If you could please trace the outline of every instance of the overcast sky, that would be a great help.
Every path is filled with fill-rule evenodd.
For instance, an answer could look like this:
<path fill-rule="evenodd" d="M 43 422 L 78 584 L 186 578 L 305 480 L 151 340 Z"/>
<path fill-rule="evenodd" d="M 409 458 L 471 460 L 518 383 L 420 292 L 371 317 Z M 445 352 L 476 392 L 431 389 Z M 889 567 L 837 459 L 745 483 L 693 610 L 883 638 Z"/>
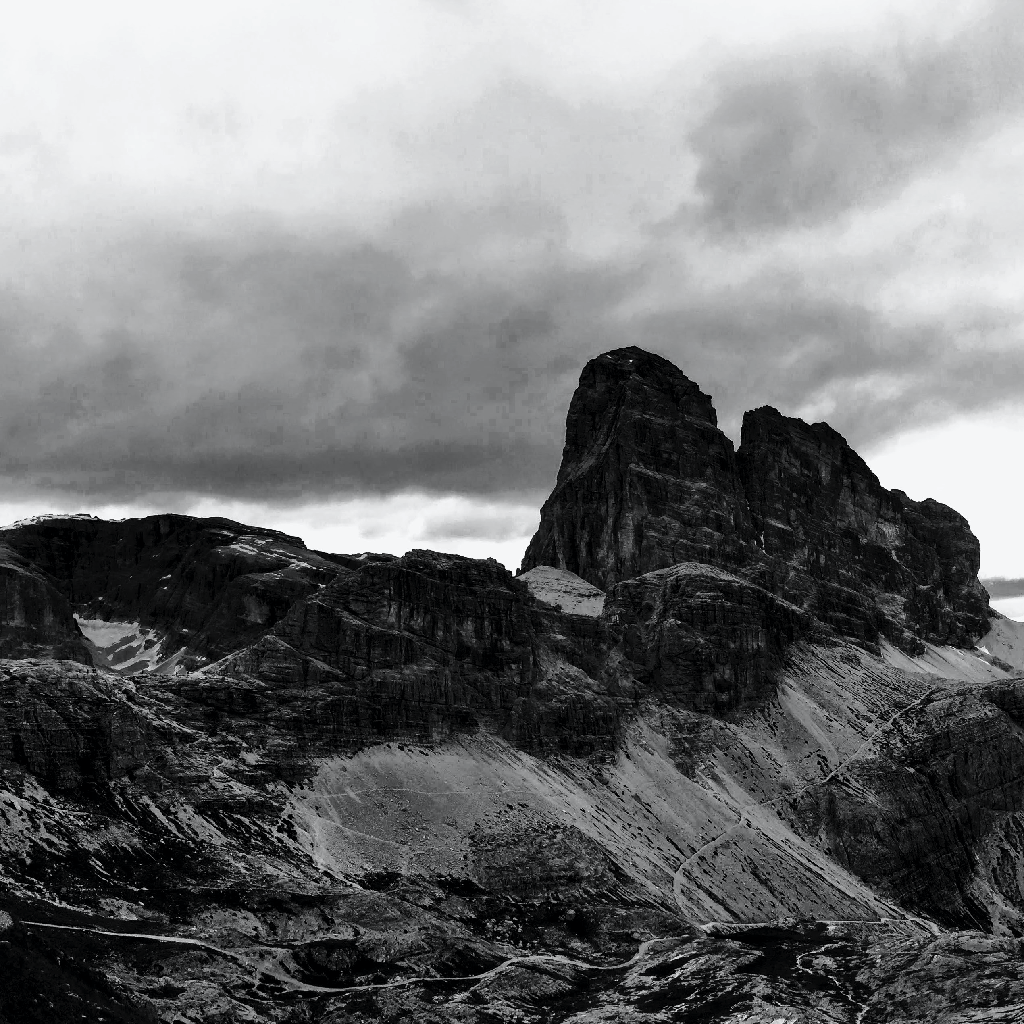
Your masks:
<path fill-rule="evenodd" d="M 174 508 L 281 527 L 332 550 L 443 548 L 517 564 L 557 471 L 567 405 L 585 360 L 606 349 L 633 343 L 668 356 L 713 396 L 723 428 L 737 441 L 742 410 L 764 404 L 839 428 L 889 485 L 951 503 L 968 517 L 983 543 L 983 574 L 1024 575 L 1019 439 L 1024 436 L 1024 116 L 1024 4 L 942 0 L 771 0 L 366 0 L 35 3 L 5 9 L 0 62 L 0 518 L 78 509 L 114 516 Z"/>

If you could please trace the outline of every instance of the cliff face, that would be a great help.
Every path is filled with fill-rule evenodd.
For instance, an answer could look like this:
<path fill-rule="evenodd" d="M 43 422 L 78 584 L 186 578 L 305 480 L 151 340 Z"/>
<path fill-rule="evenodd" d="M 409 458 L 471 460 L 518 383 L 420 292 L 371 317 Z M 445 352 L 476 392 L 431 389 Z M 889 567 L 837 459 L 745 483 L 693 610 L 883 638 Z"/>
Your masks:
<path fill-rule="evenodd" d="M 625 689 L 617 679 L 598 681 L 608 643 L 602 624 L 580 616 L 571 632 L 557 611 L 538 605 L 528 589 L 497 562 L 415 550 L 400 558 L 353 560 L 330 583 L 294 605 L 268 636 L 202 671 L 203 682 L 189 685 L 192 697 L 231 713 L 247 693 L 287 720 L 311 749 L 351 748 L 395 736 L 430 742 L 487 728 L 530 750 L 563 750 L 581 754 L 613 746 L 621 717 L 615 697 Z M 236 680 L 261 681 L 240 688 Z"/>
<path fill-rule="evenodd" d="M 621 635 L 621 651 L 636 667 L 637 676 L 666 700 L 682 708 L 717 714 L 735 710 L 745 703 L 771 695 L 788 646 L 811 631 L 811 617 L 767 591 L 723 570 L 694 563 L 686 563 L 620 583 L 610 594 L 605 612 L 611 629 Z"/>
<path fill-rule="evenodd" d="M 989 929 L 996 925 L 1015 934 L 1024 933 L 1024 730 L 1024 681 L 1018 679 L 948 694 L 937 692 L 903 718 L 899 729 L 884 732 L 873 756 L 851 766 L 848 772 L 803 792 L 799 802 L 806 832 L 822 834 L 832 855 L 868 882 L 947 926 Z"/>
<path fill-rule="evenodd" d="M 710 399 L 669 362 L 631 347 L 601 355 L 585 366 L 567 416 L 565 449 L 555 488 L 541 510 L 541 524 L 523 559 L 523 570 L 546 564 L 571 571 L 601 588 L 664 567 L 689 561 L 724 568 L 777 595 L 845 635 L 873 646 L 882 635 L 909 651 L 921 650 L 921 641 L 969 646 L 988 630 L 988 598 L 977 579 L 980 547 L 964 518 L 935 501 L 913 502 L 902 492 L 886 490 L 856 452 L 828 424 L 808 424 L 766 407 L 745 414 L 739 452 L 718 429 Z"/>
<path fill-rule="evenodd" d="M 188 516 L 162 515 L 112 522 L 84 517 L 38 520 L 6 530 L 0 538 L 11 549 L 49 576 L 65 603 L 86 617 L 133 621 L 158 629 L 166 638 L 167 654 L 182 647 L 203 659 L 215 658 L 261 637 L 300 598 L 337 573 L 340 565 L 306 548 L 300 539 L 219 519 L 198 519 Z"/>
<path fill-rule="evenodd" d="M 145 718 L 106 683 L 105 679 L 94 671 L 67 667 L 62 670 L 47 661 L 7 662 L 0 671 L 0 761 L 19 766 L 53 792 L 77 797 L 102 795 L 112 780 L 120 779 L 143 765 L 149 756 L 154 735 Z"/>
<path fill-rule="evenodd" d="M 91 664 L 91 657 L 75 619 L 70 605 L 53 580 L 6 545 L 0 543 L 0 657 L 41 657 L 65 659 Z"/>
<path fill-rule="evenodd" d="M 541 525 L 524 558 L 523 569 L 546 564 L 569 570 L 602 589 L 624 579 L 686 561 L 733 563 L 744 558 L 741 540 L 748 526 L 731 441 L 718 429 L 716 413 L 709 397 L 667 360 L 633 347 L 607 353 L 586 364 L 567 416 L 565 449 L 555 488 L 541 510 Z"/>
<path fill-rule="evenodd" d="M 738 463 L 753 526 L 765 554 L 778 563 L 774 570 L 780 591 L 846 635 L 874 641 L 880 631 L 902 646 L 913 645 L 914 635 L 940 643 L 970 645 L 987 630 L 987 598 L 977 579 L 981 547 L 961 515 L 936 501 L 912 502 L 904 493 L 885 489 L 860 456 L 827 423 L 809 424 L 765 407 L 744 415 Z"/>

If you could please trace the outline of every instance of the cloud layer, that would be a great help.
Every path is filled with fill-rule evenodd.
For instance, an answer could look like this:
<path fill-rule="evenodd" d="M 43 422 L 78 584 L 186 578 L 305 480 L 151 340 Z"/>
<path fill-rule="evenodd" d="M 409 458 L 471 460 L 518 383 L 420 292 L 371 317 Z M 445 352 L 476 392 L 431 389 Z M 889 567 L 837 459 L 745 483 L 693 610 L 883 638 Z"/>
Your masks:
<path fill-rule="evenodd" d="M 127 42 L 102 31 L 67 54 L 51 50 L 0 74 L 2 107 L 30 112 L 0 115 L 0 184 L 19 201 L 0 217 L 0 476 L 8 496 L 76 496 L 93 503 L 158 501 L 163 494 L 297 504 L 411 492 L 530 503 L 546 493 L 558 468 L 565 411 L 583 362 L 605 349 L 632 343 L 666 354 L 713 395 L 723 426 L 735 436 L 743 409 L 766 403 L 835 425 L 856 446 L 875 446 L 907 429 L 1015 401 L 1024 383 L 1020 260 L 1024 231 L 1017 195 L 1024 164 L 1022 15 L 1015 4 L 963 5 L 952 22 L 934 4 L 880 6 L 865 23 L 830 24 L 817 5 L 791 4 L 791 29 L 754 18 L 742 39 L 701 18 L 702 6 L 654 5 L 648 25 L 608 4 L 591 16 L 569 4 L 547 34 L 530 5 L 399 4 L 360 9 L 366 53 L 335 24 L 329 32 L 272 4 L 251 7 L 233 49 L 228 18 L 205 41 L 125 20 Z M 186 57 L 193 62 L 165 89 L 157 72 Z M 524 528 L 492 514 L 490 535 Z M 47 95 L 16 106 L 37 80 Z M 225 71 L 216 76 L 217 39 L 226 46 Z M 62 77 L 83 71 L 81 98 Z"/>

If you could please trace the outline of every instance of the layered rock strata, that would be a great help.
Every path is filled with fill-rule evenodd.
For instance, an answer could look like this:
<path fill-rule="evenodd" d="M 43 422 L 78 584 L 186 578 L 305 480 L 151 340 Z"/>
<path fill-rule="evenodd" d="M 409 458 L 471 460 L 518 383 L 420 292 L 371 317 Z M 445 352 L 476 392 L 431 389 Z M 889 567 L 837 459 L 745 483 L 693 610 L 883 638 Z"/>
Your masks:
<path fill-rule="evenodd" d="M 636 668 L 636 675 L 663 698 L 678 706 L 706 713 L 724 713 L 771 694 L 788 646 L 809 633 L 813 625 L 809 615 L 765 590 L 723 570 L 697 563 L 685 563 L 619 583 L 609 595 L 607 612 L 610 628 L 620 636 L 621 651 Z"/>
<path fill-rule="evenodd" d="M 580 637 L 550 626 L 554 612 L 541 609 L 527 587 L 496 562 L 415 550 L 398 559 L 366 562 L 345 571 L 307 600 L 297 602 L 273 632 L 299 656 L 336 673 L 344 682 L 320 710 L 327 728 L 338 737 L 357 742 L 394 734 L 436 738 L 455 732 L 473 732 L 486 724 L 530 749 L 565 749 L 580 753 L 611 746 L 618 729 L 617 680 L 599 686 L 584 669 L 598 673 L 605 644 L 600 624 L 584 618 L 579 625 Z"/>
<path fill-rule="evenodd" d="M 842 633 L 871 640 L 880 632 L 904 646 L 913 645 L 913 636 L 967 647 L 988 630 L 987 597 L 977 578 L 981 548 L 963 516 L 933 500 L 914 502 L 902 492 L 885 490 L 874 473 L 838 432 L 825 423 L 809 424 L 766 406 L 745 414 L 737 462 L 758 544 L 770 558 L 779 590 Z"/>
<path fill-rule="evenodd" d="M 882 635 L 905 649 L 919 652 L 922 641 L 969 646 L 988 630 L 988 597 L 977 579 L 981 549 L 963 516 L 933 500 L 913 502 L 903 492 L 886 490 L 844 438 L 825 423 L 808 424 L 767 407 L 745 414 L 739 452 L 719 429 L 711 400 L 668 361 L 632 347 L 599 355 L 585 366 L 567 416 L 565 448 L 555 487 L 541 511 L 541 523 L 523 558 L 524 572 L 546 564 L 575 573 L 600 588 L 685 561 L 726 568 L 808 612 L 843 635 L 874 646 Z"/>
<path fill-rule="evenodd" d="M 797 802 L 805 833 L 821 835 L 830 855 L 870 883 L 947 926 L 989 929 L 996 925 L 1013 934 L 1024 934 L 1024 728 L 1024 681 L 1017 679 L 950 693 L 937 692 L 902 717 L 900 729 L 885 732 L 873 756 L 852 765 L 848 771 L 807 789 Z"/>
<path fill-rule="evenodd" d="M 52 578 L 4 544 L 0 542 L 0 657 L 43 657 L 65 659 L 91 664 L 91 658 L 83 636 L 75 621 L 71 606 Z"/>
<path fill-rule="evenodd" d="M 546 565 L 567 569 L 603 590 L 620 580 L 686 561 L 730 564 L 744 560 L 743 539 L 750 531 L 731 440 L 718 428 L 712 400 L 669 361 L 635 347 L 608 352 L 586 364 L 567 414 L 565 448 L 555 488 L 541 510 L 541 524 L 525 555 L 523 569 Z"/>
<path fill-rule="evenodd" d="M 176 514 L 110 522 L 86 517 L 41 519 L 5 530 L 0 537 L 4 544 L 49 577 L 67 605 L 86 617 L 132 621 L 159 630 L 166 638 L 166 654 L 184 648 L 203 662 L 255 641 L 284 616 L 295 601 L 311 592 L 341 569 L 338 563 L 306 548 L 301 540 L 274 531 L 244 526 L 224 519 L 200 519 Z"/>

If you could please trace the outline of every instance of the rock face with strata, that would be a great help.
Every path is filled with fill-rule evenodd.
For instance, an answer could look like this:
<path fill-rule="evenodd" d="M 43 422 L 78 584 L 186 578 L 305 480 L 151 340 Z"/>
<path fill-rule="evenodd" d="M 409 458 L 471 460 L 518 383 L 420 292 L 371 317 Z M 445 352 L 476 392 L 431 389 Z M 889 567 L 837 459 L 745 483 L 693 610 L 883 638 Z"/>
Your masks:
<path fill-rule="evenodd" d="M 330 584 L 294 605 L 273 633 L 299 656 L 334 672 L 341 681 L 321 708 L 321 718 L 338 743 L 361 743 L 397 734 L 429 740 L 488 727 L 531 749 L 589 750 L 608 747 L 614 740 L 619 716 L 612 691 L 619 689 L 613 681 L 608 692 L 588 677 L 579 664 L 598 665 L 602 648 L 600 625 L 580 626 L 599 640 L 596 649 L 582 638 L 562 636 L 549 622 L 557 614 L 541 610 L 527 587 L 494 560 L 480 560 L 416 549 L 397 559 L 367 561 L 340 572 Z"/>
<path fill-rule="evenodd" d="M 743 539 L 749 529 L 731 440 L 719 429 L 712 400 L 669 361 L 636 348 L 624 348 L 600 356 L 586 364 L 568 413 L 563 457 L 555 488 L 541 510 L 541 524 L 525 555 L 523 570 L 546 564 L 566 569 L 602 589 L 622 580 L 685 561 L 733 564 L 744 559 Z"/>
<path fill-rule="evenodd" d="M 610 629 L 619 636 L 622 653 L 636 668 L 636 674 L 659 696 L 685 709 L 722 715 L 751 702 L 771 696 L 788 647 L 811 632 L 812 620 L 805 612 L 757 586 L 726 571 L 697 563 L 685 563 L 621 582 L 611 591 L 606 612 Z"/>
<path fill-rule="evenodd" d="M 54 792 L 79 797 L 104 795 L 111 781 L 123 777 L 145 764 L 154 737 L 148 722 L 130 703 L 120 698 L 97 672 L 73 666 L 55 667 L 50 660 L 9 662 L 0 669 L 0 759 L 21 767 Z"/>
<path fill-rule="evenodd" d="M 339 572 L 338 563 L 307 549 L 300 539 L 218 518 L 202 519 L 179 515 L 162 515 L 111 522 L 86 517 L 46 518 L 9 528 L 1 536 L 3 543 L 50 578 L 65 602 L 85 617 L 139 622 L 145 627 L 157 628 L 165 637 L 166 654 L 184 648 L 201 663 L 253 642 L 283 617 L 293 603 Z"/>
<path fill-rule="evenodd" d="M 1017 679 L 930 696 L 903 718 L 899 729 L 885 733 L 872 757 L 852 766 L 848 773 L 801 793 L 799 804 L 807 833 L 821 833 L 832 855 L 874 886 L 892 893 L 901 902 L 946 925 L 1024 934 L 1024 713 L 1024 680 Z"/>
<path fill-rule="evenodd" d="M 668 361 L 631 347 L 601 355 L 585 366 L 567 416 L 565 449 L 555 488 L 541 510 L 541 524 L 523 559 L 523 571 L 546 565 L 570 571 L 601 588 L 669 566 L 690 561 L 725 569 L 793 604 L 843 635 L 874 647 L 881 636 L 914 653 L 924 642 L 969 646 L 987 631 L 991 610 L 977 577 L 981 549 L 964 518 L 934 500 L 914 502 L 901 492 L 885 490 L 860 456 L 827 423 L 808 424 L 767 406 L 745 414 L 739 452 L 719 429 L 711 400 Z"/>
<path fill-rule="evenodd" d="M 91 657 L 68 601 L 50 576 L 6 545 L 0 542 L 0 657 L 40 657 L 66 659 L 91 664 Z"/>
<path fill-rule="evenodd" d="M 977 579 L 981 548 L 963 516 L 933 500 L 914 502 L 900 491 L 888 491 L 841 435 L 825 423 L 809 424 L 765 406 L 744 415 L 738 464 L 751 519 L 760 547 L 771 560 L 775 584 L 783 594 L 844 634 L 873 642 L 881 633 L 901 646 L 913 647 L 914 637 L 968 647 L 987 630 L 987 596 Z"/>

